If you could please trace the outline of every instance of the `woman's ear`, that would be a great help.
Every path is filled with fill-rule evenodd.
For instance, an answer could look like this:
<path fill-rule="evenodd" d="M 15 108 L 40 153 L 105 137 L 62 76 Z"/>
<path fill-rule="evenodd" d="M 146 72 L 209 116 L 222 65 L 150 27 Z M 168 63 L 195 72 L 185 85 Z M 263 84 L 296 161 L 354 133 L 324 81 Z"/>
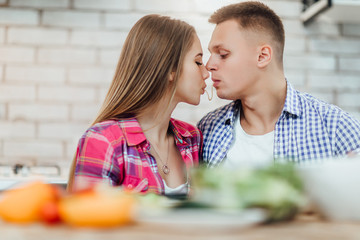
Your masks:
<path fill-rule="evenodd" d="M 264 45 L 259 47 L 258 64 L 259 67 L 262 68 L 266 67 L 271 61 L 272 57 L 272 50 L 271 46 L 267 45 Z"/>
<path fill-rule="evenodd" d="M 174 81 L 175 77 L 175 72 L 174 71 L 170 73 L 169 77 L 169 81 L 172 82 Z"/>

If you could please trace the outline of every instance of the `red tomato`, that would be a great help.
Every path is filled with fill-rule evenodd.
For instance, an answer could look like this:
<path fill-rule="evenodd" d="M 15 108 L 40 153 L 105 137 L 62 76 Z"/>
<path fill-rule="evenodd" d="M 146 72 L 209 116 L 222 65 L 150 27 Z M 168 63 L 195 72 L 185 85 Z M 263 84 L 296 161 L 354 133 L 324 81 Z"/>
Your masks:
<path fill-rule="evenodd" d="M 50 224 L 52 224 L 60 222 L 60 217 L 58 207 L 58 203 L 54 201 L 48 201 L 41 207 L 40 212 L 40 217 L 43 222 Z"/>

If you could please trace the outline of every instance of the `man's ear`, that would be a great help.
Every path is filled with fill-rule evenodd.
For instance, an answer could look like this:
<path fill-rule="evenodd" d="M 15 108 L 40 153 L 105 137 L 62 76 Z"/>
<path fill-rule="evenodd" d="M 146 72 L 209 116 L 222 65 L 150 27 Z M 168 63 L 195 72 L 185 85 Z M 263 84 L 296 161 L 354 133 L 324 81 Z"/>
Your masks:
<path fill-rule="evenodd" d="M 263 68 L 267 66 L 271 61 L 272 57 L 272 50 L 271 46 L 267 45 L 261 45 L 263 46 L 259 46 L 258 62 L 258 66 L 261 68 Z"/>

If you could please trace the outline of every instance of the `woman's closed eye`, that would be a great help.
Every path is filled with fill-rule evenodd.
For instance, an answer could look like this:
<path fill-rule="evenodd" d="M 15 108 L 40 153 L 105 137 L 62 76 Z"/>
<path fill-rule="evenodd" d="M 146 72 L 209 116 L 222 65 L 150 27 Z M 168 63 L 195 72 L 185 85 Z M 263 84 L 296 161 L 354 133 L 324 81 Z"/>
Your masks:
<path fill-rule="evenodd" d="M 198 61 L 195 61 L 195 63 L 199 66 L 203 65 L 203 63 Z"/>

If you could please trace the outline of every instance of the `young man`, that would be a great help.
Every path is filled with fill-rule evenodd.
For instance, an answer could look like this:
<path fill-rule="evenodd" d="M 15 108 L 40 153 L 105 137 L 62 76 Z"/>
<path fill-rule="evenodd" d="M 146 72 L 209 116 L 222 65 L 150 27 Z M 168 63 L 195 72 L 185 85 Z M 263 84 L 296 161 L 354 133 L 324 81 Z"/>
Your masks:
<path fill-rule="evenodd" d="M 324 158 L 344 155 L 360 147 L 360 123 L 348 114 L 337 107 L 318 100 L 310 95 L 296 91 L 287 80 L 284 75 L 283 67 L 284 31 L 281 19 L 269 8 L 262 3 L 249 1 L 226 6 L 218 10 L 210 17 L 209 22 L 217 24 L 208 47 L 211 54 L 206 68 L 211 72 L 213 84 L 219 97 L 234 101 L 208 114 L 197 124 L 204 136 L 203 161 L 211 167 L 221 163 L 230 168 L 236 167 L 244 164 L 257 165 L 267 164 L 277 160 L 287 160 L 301 163 Z"/>

